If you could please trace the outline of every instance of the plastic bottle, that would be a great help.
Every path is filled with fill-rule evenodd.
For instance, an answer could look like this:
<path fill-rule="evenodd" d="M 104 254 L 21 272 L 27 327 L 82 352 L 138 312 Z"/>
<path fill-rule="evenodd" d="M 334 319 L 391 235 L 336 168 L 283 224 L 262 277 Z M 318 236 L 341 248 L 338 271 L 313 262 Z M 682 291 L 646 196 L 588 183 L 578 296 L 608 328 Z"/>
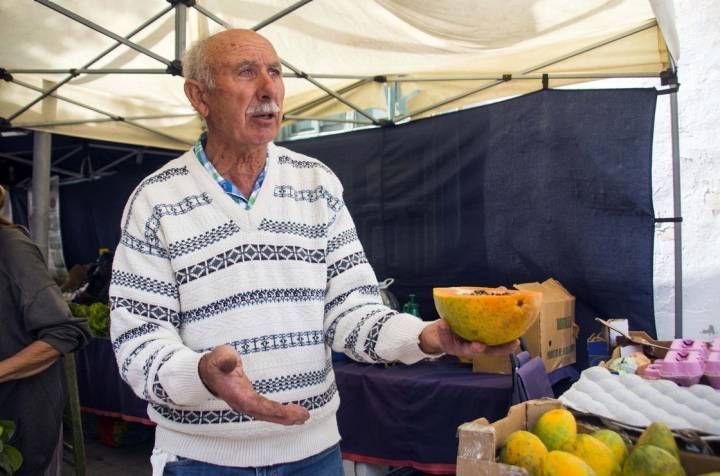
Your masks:
<path fill-rule="evenodd" d="M 415 294 L 409 294 L 409 301 L 403 304 L 403 312 L 419 317 L 420 317 L 419 305 L 415 301 Z"/>

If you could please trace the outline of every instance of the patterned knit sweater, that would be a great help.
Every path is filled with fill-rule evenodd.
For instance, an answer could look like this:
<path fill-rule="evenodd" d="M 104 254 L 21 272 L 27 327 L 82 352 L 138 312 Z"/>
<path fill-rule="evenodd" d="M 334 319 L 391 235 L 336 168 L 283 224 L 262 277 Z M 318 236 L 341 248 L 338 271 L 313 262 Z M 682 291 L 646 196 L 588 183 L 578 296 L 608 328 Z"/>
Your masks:
<path fill-rule="evenodd" d="M 254 206 L 248 211 L 231 200 L 189 151 L 142 181 L 129 198 L 122 218 L 122 236 L 114 260 L 111 287 L 111 337 L 121 376 L 148 403 L 148 414 L 157 425 L 156 446 L 172 454 L 221 465 L 234 466 L 262 466 L 299 460 L 316 454 L 340 441 L 335 416 L 339 401 L 331 361 L 331 348 L 362 362 L 399 361 L 410 364 L 428 356 L 418 348 L 418 335 L 427 324 L 408 314 L 399 314 L 382 305 L 375 275 L 367 261 L 342 196 L 342 186 L 331 170 L 319 161 L 270 144 L 266 178 Z M 310 411 L 311 418 L 301 426 L 285 426 L 259 421 L 230 409 L 224 401 L 212 397 L 197 375 L 200 356 L 225 343 L 239 351 L 246 372 L 257 392 L 277 401 L 298 403 Z"/>

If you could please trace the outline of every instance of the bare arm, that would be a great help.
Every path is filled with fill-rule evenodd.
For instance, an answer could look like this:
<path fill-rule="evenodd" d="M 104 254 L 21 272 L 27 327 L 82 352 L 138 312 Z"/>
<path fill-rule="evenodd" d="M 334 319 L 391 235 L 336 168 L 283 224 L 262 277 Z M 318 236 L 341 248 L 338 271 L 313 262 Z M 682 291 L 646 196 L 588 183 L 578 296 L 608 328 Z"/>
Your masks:
<path fill-rule="evenodd" d="M 0 361 L 0 383 L 26 378 L 37 374 L 43 371 L 52 365 L 60 356 L 60 352 L 49 344 L 43 341 L 39 340 L 34 342 L 9 358 Z"/>

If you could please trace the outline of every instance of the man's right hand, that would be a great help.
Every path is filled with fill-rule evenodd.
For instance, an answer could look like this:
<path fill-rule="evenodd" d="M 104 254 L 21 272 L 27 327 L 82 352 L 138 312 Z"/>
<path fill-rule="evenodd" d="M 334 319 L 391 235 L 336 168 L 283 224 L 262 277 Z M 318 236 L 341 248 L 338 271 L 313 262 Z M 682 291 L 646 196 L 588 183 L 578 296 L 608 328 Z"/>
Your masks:
<path fill-rule="evenodd" d="M 247 414 L 256 419 L 286 425 L 298 425 L 304 423 L 310 416 L 308 411 L 300 405 L 294 404 L 282 404 L 268 399 L 258 394 L 253 388 L 243 369 L 240 356 L 232 347 L 225 345 L 216 348 L 201 358 L 198 365 L 199 374 L 202 381 L 211 392 L 219 398 L 225 401 L 233 410 Z"/>

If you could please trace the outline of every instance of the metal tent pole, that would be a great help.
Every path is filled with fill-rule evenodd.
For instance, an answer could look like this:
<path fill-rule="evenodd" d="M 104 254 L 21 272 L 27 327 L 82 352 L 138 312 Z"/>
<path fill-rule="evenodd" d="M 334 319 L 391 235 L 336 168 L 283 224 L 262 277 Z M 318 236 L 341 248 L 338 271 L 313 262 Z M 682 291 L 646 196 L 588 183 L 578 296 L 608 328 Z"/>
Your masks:
<path fill-rule="evenodd" d="M 64 8 L 49 0 L 34 0 L 37 2 L 53 10 L 74 20 L 83 25 L 115 40 L 123 44 L 168 66 L 172 63 L 165 58 L 115 33 L 69 10 Z"/>
<path fill-rule="evenodd" d="M 671 132 L 672 154 L 673 188 L 673 207 L 674 217 L 678 219 L 682 217 L 681 204 L 681 182 L 679 136 L 679 113 L 678 106 L 677 91 L 670 94 Z M 681 338 L 683 334 L 683 283 L 682 260 L 682 222 L 678 220 L 673 223 L 674 227 L 674 261 L 675 283 L 674 297 L 675 307 L 675 328 L 674 332 L 675 338 Z"/>
<path fill-rule="evenodd" d="M 181 60 L 186 48 L 186 28 L 187 6 L 180 2 L 175 5 L 175 60 Z"/>
<path fill-rule="evenodd" d="M 48 256 L 49 200 L 51 157 L 51 149 L 52 137 L 50 133 L 44 132 L 34 132 L 33 168 L 32 171 L 32 207 L 30 210 L 29 224 L 32 238 L 40 249 L 46 260 Z"/>
<path fill-rule="evenodd" d="M 48 96 L 75 77 L 75 75 L 71 74 L 46 91 L 44 91 L 42 95 L 36 98 L 9 117 L 7 121 L 11 121 L 22 114 L 34 105 Z M 149 19 L 127 35 L 124 37 L 128 40 L 138 33 L 161 17 L 173 8 L 172 6 L 168 6 L 160 12 Z M 81 69 L 88 68 L 104 57 L 123 43 L 117 41 L 115 44 L 106 49 L 81 67 Z"/>

